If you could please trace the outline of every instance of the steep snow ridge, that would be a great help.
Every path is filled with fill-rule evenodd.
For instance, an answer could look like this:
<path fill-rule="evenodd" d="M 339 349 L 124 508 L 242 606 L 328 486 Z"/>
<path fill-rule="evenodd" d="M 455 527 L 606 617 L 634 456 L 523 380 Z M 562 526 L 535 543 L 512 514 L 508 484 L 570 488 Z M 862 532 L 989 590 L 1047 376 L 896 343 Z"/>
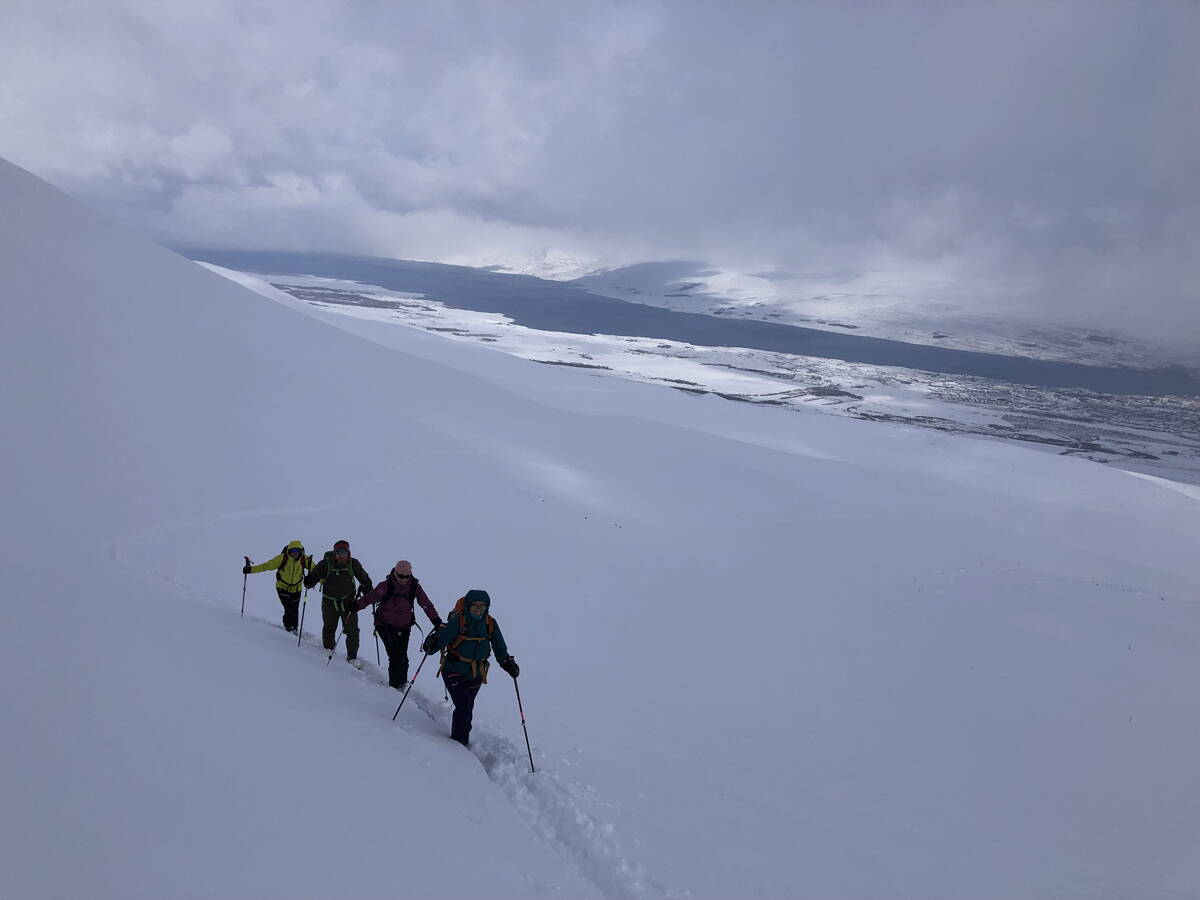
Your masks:
<path fill-rule="evenodd" d="M 469 756 L 448 756 L 444 737 L 429 725 L 422 740 L 403 741 L 381 714 L 379 691 L 358 695 L 282 641 L 229 617 L 237 592 L 208 590 L 195 573 L 231 571 L 227 551 L 212 556 L 189 542 L 191 528 L 249 521 L 258 546 L 277 542 L 259 533 L 255 496 L 317 516 L 348 502 L 420 458 L 383 466 L 363 441 L 326 439 L 295 453 L 307 415 L 339 410 L 361 436 L 375 404 L 344 386 L 374 379 L 354 370 L 364 345 L 271 304 L 248 310 L 239 290 L 96 216 L 5 163 L 0 179 L 5 209 L 22 211 L 0 223 L 0 251 L 8 284 L 3 352 L 5 403 L 18 440 L 6 442 L 4 542 L 20 561 L 8 583 L 27 610 L 0 638 L 4 661 L 5 771 L 21 775 L 9 784 L 0 851 L 7 889 L 15 896 L 333 896 L 393 894 L 399 885 L 430 894 L 446 876 L 429 865 L 466 843 L 480 865 L 454 872 L 459 888 L 502 895 L 593 895 L 593 889 L 529 830 Z M 400 443 L 387 419 L 371 426 L 383 443 Z M 346 491 L 338 491 L 338 475 L 366 468 Z M 329 377 L 309 359 L 324 360 L 340 377 Z"/>
<path fill-rule="evenodd" d="M 10 781 L 0 828 L 0 865 L 15 896 L 425 896 L 451 889 L 500 896 L 884 897 L 1185 896 L 1200 877 L 1191 790 L 1200 726 L 1180 685 L 1200 680 L 1200 582 L 1194 568 L 1200 513 L 1194 496 L 1078 461 L 902 428 L 756 408 L 544 367 L 398 327 L 386 348 L 318 320 L 321 315 L 256 296 L 105 222 L 17 169 L 0 165 L 0 198 L 22 215 L 0 218 L 0 260 L 9 280 L 0 364 L 15 437 L 5 448 L 7 582 L 16 611 L 0 634 L 0 714 L 12 727 L 0 755 Z M 484 587 L 522 671 L 522 691 L 539 773 L 520 774 L 524 742 L 508 677 L 497 672 L 480 696 L 474 756 L 448 741 L 435 685 L 427 672 L 395 725 L 396 693 L 255 621 L 279 615 L 269 575 L 251 576 L 241 621 L 241 554 L 261 561 L 294 536 L 318 552 L 345 536 L 374 577 L 405 556 L 442 612 L 467 588 Z"/>

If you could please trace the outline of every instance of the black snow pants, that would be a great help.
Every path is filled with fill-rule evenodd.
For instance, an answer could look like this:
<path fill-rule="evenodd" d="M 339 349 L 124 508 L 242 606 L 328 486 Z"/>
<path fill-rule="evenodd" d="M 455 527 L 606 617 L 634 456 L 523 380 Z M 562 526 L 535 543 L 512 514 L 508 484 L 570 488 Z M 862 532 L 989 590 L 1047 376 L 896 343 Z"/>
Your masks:
<path fill-rule="evenodd" d="M 377 622 L 375 629 L 385 648 L 388 658 L 388 669 L 389 685 L 394 688 L 402 687 L 408 679 L 409 664 L 408 649 L 411 626 L 401 627 Z"/>
<path fill-rule="evenodd" d="M 482 679 L 472 679 L 467 676 L 452 674 L 443 674 L 446 687 L 454 705 L 452 720 L 451 738 L 466 746 L 469 746 L 469 735 L 472 727 L 473 709 L 478 692 L 483 683 Z"/>
<path fill-rule="evenodd" d="M 337 638 L 337 630 L 340 624 L 344 629 L 347 659 L 356 659 L 359 646 L 358 610 L 350 607 L 351 600 L 339 603 L 327 597 L 323 597 L 322 602 L 323 632 L 322 630 L 323 645 L 326 650 L 334 650 Z"/>
<path fill-rule="evenodd" d="M 285 629 L 293 632 L 298 626 L 298 615 L 301 596 L 300 591 L 290 592 L 277 587 L 277 593 L 283 608 L 282 622 Z"/>

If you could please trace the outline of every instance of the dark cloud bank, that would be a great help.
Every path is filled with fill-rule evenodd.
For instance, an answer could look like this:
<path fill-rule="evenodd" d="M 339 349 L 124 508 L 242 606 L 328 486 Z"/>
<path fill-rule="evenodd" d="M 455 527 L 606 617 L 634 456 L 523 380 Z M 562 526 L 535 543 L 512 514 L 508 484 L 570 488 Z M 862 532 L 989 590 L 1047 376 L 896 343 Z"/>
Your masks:
<path fill-rule="evenodd" d="M 879 267 L 945 285 L 936 299 L 985 311 L 1061 318 L 1200 344 L 1200 61 L 1200 7 L 1193 3 L 811 4 L 776 3 L 358 4 L 16 4 L 0 13 L 0 153 L 167 239 L 471 262 L 548 247 L 610 260 L 697 258 L 748 271 L 852 272 Z"/>

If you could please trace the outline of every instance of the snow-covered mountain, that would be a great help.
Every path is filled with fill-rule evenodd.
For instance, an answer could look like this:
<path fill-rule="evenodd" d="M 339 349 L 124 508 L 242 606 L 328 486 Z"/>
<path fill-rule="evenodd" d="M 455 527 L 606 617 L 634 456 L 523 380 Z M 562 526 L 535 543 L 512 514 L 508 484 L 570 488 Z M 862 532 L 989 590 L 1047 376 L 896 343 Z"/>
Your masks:
<path fill-rule="evenodd" d="M 901 427 L 759 407 L 543 366 L 397 325 L 387 347 L 354 334 L 359 324 L 286 295 L 256 295 L 107 221 L 18 169 L 0 163 L 0 264 L 4 268 L 3 395 L 8 424 L 3 466 L 11 614 L 0 639 L 6 784 L 0 851 L 5 893 L 22 897 L 365 897 L 482 891 L 491 896 L 853 897 L 1186 896 L 1198 881 L 1194 764 L 1200 737 L 1187 688 L 1200 674 L 1200 578 L 1194 566 L 1200 511 L 1195 489 L 1028 450 Z M 472 752 L 445 739 L 448 713 L 428 666 L 395 725 L 396 692 L 282 633 L 269 576 L 252 576 L 241 620 L 241 555 L 264 559 L 293 537 L 320 551 L 345 536 L 373 577 L 406 556 L 442 612 L 467 588 L 485 588 L 522 668 L 521 686 L 538 773 L 528 774 L 513 688 L 501 672 L 481 692 Z"/>
<path fill-rule="evenodd" d="M 546 279 L 569 281 L 581 278 L 612 267 L 605 266 L 604 260 L 591 256 L 579 255 L 556 247 L 522 253 L 504 253 L 471 260 L 466 264 L 501 272 L 528 275 Z"/>
<path fill-rule="evenodd" d="M 1145 340 L 1099 328 L 1017 312 L 1003 315 L 982 310 L 1004 307 L 1006 286 L 993 287 L 994 303 L 963 303 L 961 283 L 912 272 L 898 274 L 878 271 L 800 272 L 776 271 L 753 273 L 695 262 L 669 261 L 606 267 L 581 274 L 573 282 L 601 295 L 674 310 L 701 312 L 734 320 L 759 320 L 926 345 L 1074 363 L 1141 368 L 1175 365 L 1200 371 L 1200 347 L 1191 336 L 1183 335 L 1172 344 Z"/>

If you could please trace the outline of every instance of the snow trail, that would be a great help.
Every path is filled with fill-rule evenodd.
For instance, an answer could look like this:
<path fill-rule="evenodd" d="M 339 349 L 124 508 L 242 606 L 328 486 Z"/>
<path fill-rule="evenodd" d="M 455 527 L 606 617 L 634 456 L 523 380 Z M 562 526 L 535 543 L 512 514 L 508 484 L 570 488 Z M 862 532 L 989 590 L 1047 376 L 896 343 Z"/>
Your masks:
<path fill-rule="evenodd" d="M 574 861 L 584 876 L 606 896 L 613 898 L 642 898 L 650 896 L 681 898 L 690 896 L 690 892 L 670 889 L 652 879 L 634 858 L 612 824 L 591 816 L 547 765 L 544 754 L 533 748 L 538 772 L 528 773 L 528 757 L 525 750 L 477 720 L 472 728 L 470 749 L 479 760 L 490 780 L 497 785 L 539 837 L 556 846 Z M 418 708 L 449 733 L 452 709 L 442 701 L 430 697 L 414 686 L 411 692 Z M 501 685 L 493 682 L 488 685 L 496 690 Z M 513 698 L 513 716 L 518 714 Z"/>

